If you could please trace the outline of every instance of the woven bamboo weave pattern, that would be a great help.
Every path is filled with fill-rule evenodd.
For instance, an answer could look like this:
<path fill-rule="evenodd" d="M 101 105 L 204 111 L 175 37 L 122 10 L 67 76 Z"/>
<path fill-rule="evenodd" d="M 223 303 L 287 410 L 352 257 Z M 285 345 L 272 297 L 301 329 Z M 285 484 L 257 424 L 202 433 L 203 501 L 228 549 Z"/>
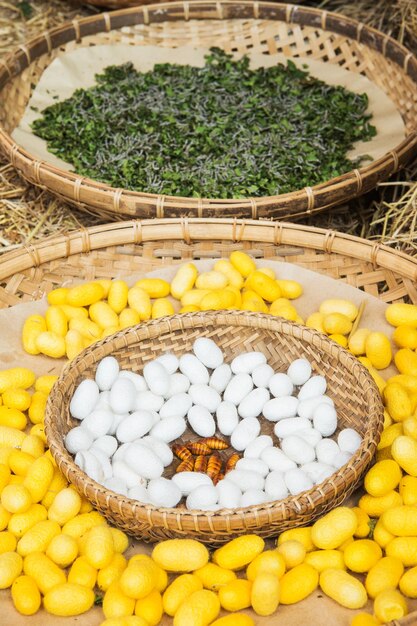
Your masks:
<path fill-rule="evenodd" d="M 232 536 L 251 530 L 265 537 L 273 536 L 288 528 L 309 523 L 342 502 L 356 487 L 372 461 L 383 425 L 383 408 L 379 393 L 369 374 L 354 357 L 318 332 L 265 315 L 233 312 L 195 313 L 151 321 L 118 333 L 84 351 L 65 368 L 50 396 L 45 418 L 46 432 L 50 449 L 61 471 L 93 505 L 118 526 L 141 539 L 153 540 L 171 536 L 183 536 L 194 537 L 213 545 L 228 541 Z M 110 354 L 117 358 L 121 368 L 141 372 L 146 362 L 165 352 L 173 352 L 178 356 L 190 351 L 196 338 L 203 336 L 210 337 L 220 346 L 228 362 L 243 350 L 261 350 L 275 371 L 284 371 L 295 358 L 305 357 L 311 362 L 315 372 L 324 375 L 328 383 L 328 392 L 334 401 L 338 414 L 339 428 L 352 427 L 358 430 L 363 438 L 361 446 L 345 466 L 320 485 L 302 494 L 279 501 L 240 509 L 208 513 L 189 511 L 185 508 L 167 509 L 146 505 L 115 494 L 91 480 L 75 464 L 63 446 L 63 436 L 77 423 L 69 415 L 69 402 L 76 386 L 84 378 L 93 376 L 99 360 Z M 268 434 L 273 433 L 273 424 L 261 418 L 261 433 Z M 190 429 L 182 436 L 182 441 L 196 438 Z"/>
<path fill-rule="evenodd" d="M 255 219 L 270 216 L 287 218 L 313 214 L 368 191 L 402 167 L 415 152 L 417 145 L 417 61 L 403 46 L 381 33 L 355 21 L 329 12 L 292 5 L 255 2 L 178 2 L 133 8 L 89 17 L 57 28 L 29 42 L 7 58 L 0 68 L 0 146 L 12 163 L 28 181 L 50 190 L 81 208 L 88 209 L 104 217 L 118 215 L 133 217 L 242 217 Z M 370 164 L 321 184 L 278 196 L 230 200 L 187 198 L 164 196 L 114 189 L 106 185 L 64 171 L 35 159 L 13 142 L 9 134 L 17 126 L 31 94 L 44 69 L 57 57 L 75 48 L 114 43 L 171 47 L 186 45 L 209 47 L 213 45 L 244 54 L 251 50 L 266 55 L 282 53 L 289 57 L 310 58 L 337 65 L 354 72 L 363 74 L 386 92 L 398 107 L 406 126 L 408 136 L 398 147 Z"/>
<path fill-rule="evenodd" d="M 42 242 L 13 251 L 0 257 L 0 307 L 7 307 L 22 302 L 41 298 L 45 293 L 58 286 L 98 278 L 114 278 L 140 272 L 145 273 L 161 267 L 195 259 L 227 257 L 233 250 L 244 249 L 255 257 L 290 262 L 344 281 L 386 302 L 407 301 L 417 303 L 417 260 L 385 246 L 337 232 L 299 225 L 262 221 L 186 219 L 160 220 L 130 221 L 94 227 L 43 240 Z"/>

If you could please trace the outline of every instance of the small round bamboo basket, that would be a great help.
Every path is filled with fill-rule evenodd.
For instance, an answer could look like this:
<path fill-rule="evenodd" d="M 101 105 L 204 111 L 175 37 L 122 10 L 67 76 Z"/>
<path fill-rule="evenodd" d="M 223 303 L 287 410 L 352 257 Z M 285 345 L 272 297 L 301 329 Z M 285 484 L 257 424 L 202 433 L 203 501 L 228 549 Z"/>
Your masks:
<path fill-rule="evenodd" d="M 372 461 L 383 426 L 383 408 L 379 392 L 367 370 L 351 354 L 318 332 L 268 315 L 235 311 L 222 311 L 170 316 L 135 326 L 111 336 L 85 350 L 63 370 L 49 397 L 45 418 L 46 435 L 50 450 L 59 468 L 76 489 L 112 522 L 127 532 L 141 539 L 156 540 L 171 537 L 191 537 L 213 545 L 228 541 L 232 537 L 250 531 L 264 537 L 274 536 L 289 528 L 310 523 L 344 501 L 357 486 Z M 237 509 L 225 509 L 214 512 L 192 511 L 180 506 L 173 508 L 159 508 L 118 495 L 92 480 L 76 464 L 64 446 L 64 437 L 78 422 L 69 415 L 69 403 L 77 385 L 85 378 L 93 378 L 98 363 L 103 357 L 111 355 L 117 358 L 121 367 L 140 373 L 147 361 L 167 352 L 172 352 L 178 356 L 192 350 L 193 343 L 197 337 L 210 337 L 224 352 L 227 363 L 243 351 L 262 351 L 275 371 L 285 371 L 295 358 L 307 358 L 312 364 L 314 372 L 325 376 L 328 383 L 327 392 L 334 401 L 338 414 L 338 428 L 354 427 L 363 437 L 360 447 L 347 464 L 325 481 L 310 490 L 283 500 Z M 261 417 L 261 434 L 273 434 L 273 424 Z M 198 438 L 188 428 L 178 443 Z M 168 478 L 175 470 L 170 466 L 165 474 Z"/>
<path fill-rule="evenodd" d="M 344 16 L 308 7 L 264 2 L 199 0 L 140 6 L 92 16 L 62 25 L 20 46 L 0 63 L 0 147 L 20 173 L 33 184 L 49 190 L 80 208 L 103 216 L 158 217 L 240 217 L 257 219 L 263 217 L 294 218 L 319 212 L 369 191 L 406 164 L 417 150 L 417 60 L 407 49 L 387 35 Z M 407 136 L 403 142 L 380 158 L 367 165 L 315 186 L 276 196 L 240 199 L 192 198 L 158 195 L 113 188 L 107 185 L 60 169 L 38 159 L 16 144 L 11 135 L 22 116 L 33 89 L 52 60 L 77 48 L 120 43 L 134 45 L 156 45 L 166 47 L 186 45 L 223 48 L 227 52 L 272 54 L 283 53 L 286 57 L 313 59 L 339 66 L 365 76 L 383 90 L 395 104 L 405 123 Z"/>

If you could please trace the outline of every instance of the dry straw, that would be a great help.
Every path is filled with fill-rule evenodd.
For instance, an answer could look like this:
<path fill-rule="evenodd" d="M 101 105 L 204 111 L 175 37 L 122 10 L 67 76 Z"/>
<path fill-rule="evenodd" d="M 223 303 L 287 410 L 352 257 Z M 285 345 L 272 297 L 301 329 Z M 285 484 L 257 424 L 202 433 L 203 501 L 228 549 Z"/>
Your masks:
<path fill-rule="evenodd" d="M 406 164 L 417 149 L 416 121 L 417 117 L 417 61 L 407 49 L 386 35 L 346 17 L 312 8 L 261 2 L 198 2 L 178 2 L 127 9 L 81 19 L 56 28 L 19 47 L 0 67 L 0 145 L 11 162 L 30 182 L 50 190 L 79 207 L 103 216 L 158 217 L 188 216 L 193 217 L 297 217 L 315 214 L 343 201 L 367 192 Z M 284 52 L 287 56 L 308 57 L 335 64 L 365 75 L 387 93 L 396 104 L 404 119 L 408 135 L 405 141 L 384 156 L 368 165 L 316 186 L 278 196 L 238 200 L 202 199 L 162 196 L 114 189 L 106 185 L 69 173 L 37 160 L 12 141 L 10 134 L 16 126 L 30 96 L 32 85 L 37 83 L 42 72 L 56 57 L 79 46 L 126 42 L 170 46 L 188 43 L 205 46 L 216 45 L 243 53 L 250 49 L 265 54 Z"/>
<path fill-rule="evenodd" d="M 223 543 L 240 534 L 254 532 L 263 537 L 274 536 L 289 528 L 310 523 L 344 501 L 359 483 L 372 462 L 383 427 L 383 407 L 378 389 L 367 371 L 356 358 L 321 333 L 269 315 L 236 311 L 221 311 L 177 315 L 148 322 L 126 329 L 95 344 L 83 352 L 64 369 L 49 397 L 45 418 L 45 427 L 49 448 L 60 470 L 75 487 L 85 497 L 114 524 L 140 539 L 155 540 L 171 537 L 192 537 L 214 545 Z M 80 470 L 64 447 L 64 436 L 78 422 L 69 415 L 69 403 L 77 385 L 85 378 L 93 378 L 98 362 L 105 356 L 114 355 L 122 368 L 141 373 L 145 363 L 161 354 L 172 352 L 178 356 L 191 351 L 194 340 L 202 336 L 211 338 L 221 347 L 228 362 L 243 350 L 262 351 L 275 371 L 285 371 L 293 360 L 305 357 L 312 363 L 314 371 L 326 377 L 328 385 L 327 392 L 334 401 L 338 414 L 339 428 L 353 427 L 363 436 L 362 444 L 347 464 L 321 484 L 297 496 L 245 508 L 223 510 L 216 512 L 191 511 L 182 506 L 172 509 L 155 507 L 118 495 L 95 482 Z M 261 418 L 261 434 L 273 434 L 273 424 Z M 188 428 L 179 442 L 196 438 Z"/>

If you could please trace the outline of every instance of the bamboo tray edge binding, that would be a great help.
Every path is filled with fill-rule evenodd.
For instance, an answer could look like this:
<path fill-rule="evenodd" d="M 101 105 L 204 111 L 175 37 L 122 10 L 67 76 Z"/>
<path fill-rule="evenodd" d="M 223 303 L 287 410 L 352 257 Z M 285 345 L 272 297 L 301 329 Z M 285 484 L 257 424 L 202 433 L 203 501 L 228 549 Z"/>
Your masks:
<path fill-rule="evenodd" d="M 264 2 L 194 0 L 190 2 L 170 2 L 162 4 L 141 6 L 92 16 L 60 26 L 28 42 L 0 62 L 0 112 L 3 104 L 4 114 L 0 118 L 0 147 L 14 166 L 29 182 L 49 190 L 80 208 L 105 216 L 118 215 L 133 217 L 174 217 L 184 215 L 191 217 L 243 217 L 247 218 L 278 217 L 294 218 L 315 213 L 367 192 L 406 164 L 417 148 L 417 60 L 407 49 L 387 35 L 354 20 L 337 14 L 301 6 Z M 286 25 L 288 39 L 280 47 L 291 56 L 309 56 L 334 62 L 355 71 L 364 73 L 383 87 L 396 103 L 406 122 L 408 135 L 402 143 L 376 161 L 318 185 L 277 196 L 228 200 L 164 196 L 113 188 L 109 186 L 60 169 L 36 159 L 14 142 L 9 133 L 16 125 L 31 92 L 31 83 L 36 83 L 43 70 L 59 52 L 76 46 L 116 41 L 121 37 L 133 37 L 140 31 L 147 40 L 167 41 L 166 25 L 186 25 L 191 20 L 199 29 L 212 22 L 227 29 L 230 20 L 243 31 L 233 37 L 233 25 L 225 38 L 225 46 L 235 46 L 243 52 L 255 45 L 246 24 L 251 21 L 256 31 L 256 42 L 264 37 L 263 20 Z M 269 55 L 269 46 L 277 50 L 279 37 L 271 35 L 255 46 L 260 51 Z M 201 37 L 192 38 L 193 45 L 208 36 L 202 31 Z M 178 34 L 173 33 L 171 44 L 176 45 Z M 395 71 L 395 82 L 390 78 Z"/>
<path fill-rule="evenodd" d="M 119 266 L 118 271 L 127 274 L 131 271 L 149 271 L 159 266 L 199 258 L 210 258 L 224 256 L 234 249 L 246 249 L 256 257 L 275 258 L 291 261 L 336 277 L 345 277 L 349 283 L 381 298 L 386 302 L 408 300 L 417 303 L 417 259 L 382 244 L 335 231 L 288 223 L 262 220 L 244 220 L 184 218 L 117 222 L 78 230 L 44 239 L 37 243 L 26 245 L 0 256 L 0 307 L 10 306 L 19 302 L 41 298 L 47 290 L 72 278 L 81 280 L 84 273 L 91 279 L 115 274 L 117 270 L 112 267 L 112 257 Z M 67 260 L 63 271 L 60 265 L 60 259 Z M 67 262 L 70 258 L 75 267 Z"/>

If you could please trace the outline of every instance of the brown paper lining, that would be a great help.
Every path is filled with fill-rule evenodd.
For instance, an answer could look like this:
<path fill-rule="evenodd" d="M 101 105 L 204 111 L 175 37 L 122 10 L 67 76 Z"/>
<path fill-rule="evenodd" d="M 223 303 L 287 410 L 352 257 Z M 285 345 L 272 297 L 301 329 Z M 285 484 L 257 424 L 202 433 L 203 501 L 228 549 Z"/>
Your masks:
<path fill-rule="evenodd" d="M 12 133 L 13 139 L 36 158 L 68 171 L 73 169 L 72 165 L 48 152 L 46 142 L 32 133 L 31 123 L 41 116 L 41 111 L 52 104 L 69 98 L 77 88 L 88 88 L 95 84 L 94 76 L 108 66 L 132 61 L 139 71 L 149 71 L 157 63 L 191 64 L 200 67 L 204 66 L 204 57 L 209 52 L 208 48 L 185 46 L 174 48 L 165 48 L 158 46 L 130 46 L 121 44 L 81 48 L 68 52 L 54 60 L 44 71 L 30 99 L 19 125 Z M 326 63 L 304 57 L 290 59 L 299 67 L 306 66 L 312 75 L 332 85 L 341 85 L 356 93 L 367 93 L 369 98 L 369 110 L 373 115 L 372 122 L 377 129 L 377 135 L 369 141 L 356 143 L 355 147 L 347 154 L 351 158 L 368 155 L 373 159 L 377 159 L 396 147 L 406 137 L 405 126 L 401 116 L 394 104 L 385 92 L 364 76 L 344 69 L 335 64 Z M 252 68 L 272 66 L 280 62 L 285 64 L 287 59 L 283 54 L 264 55 L 260 53 L 250 53 L 250 59 Z"/>
<path fill-rule="evenodd" d="M 380 330 L 391 336 L 392 329 L 385 320 L 385 312 L 387 305 L 378 299 L 342 282 L 286 262 L 259 260 L 257 266 L 274 268 L 277 278 L 298 280 L 304 287 L 304 294 L 294 302 L 301 316 L 305 318 L 317 309 L 322 301 L 327 298 L 345 298 L 351 300 L 358 306 L 365 299 L 366 307 L 360 325 L 373 330 Z M 29 356 L 22 350 L 20 337 L 22 326 L 27 316 L 36 313 L 43 314 L 47 307 L 46 299 L 38 301 L 20 304 L 9 309 L 0 309 L 0 361 L 2 367 L 26 366 L 33 369 L 39 375 L 46 373 L 59 373 L 66 361 L 50 359 L 44 356 Z M 351 611 L 340 606 L 328 598 L 318 589 L 304 601 L 291 606 L 280 606 L 274 615 L 267 617 L 258 617 L 250 608 L 243 611 L 252 616 L 257 626 L 349 626 L 352 616 L 361 611 Z M 42 610 L 33 616 L 27 617 L 21 615 L 14 609 L 10 596 L 10 590 L 0 591 L 1 616 L 0 624 L 7 626 L 99 626 L 104 619 L 101 608 L 95 607 L 86 614 L 75 617 L 62 618 L 50 615 Z M 167 268 L 162 268 L 146 274 L 147 277 L 158 277 L 171 280 L 179 268 L 172 266 Z M 127 556 L 140 552 L 151 553 L 152 546 L 133 539 Z M 200 272 L 212 269 L 213 260 L 194 262 Z M 126 277 L 121 273 L 117 278 L 125 278 L 130 286 L 144 275 L 133 274 Z M 164 616 L 160 626 L 172 626 L 172 619 Z M 382 371 L 384 378 L 395 373 L 395 367 Z M 410 612 L 417 609 L 417 600 L 409 600 Z M 372 613 L 372 602 L 368 603 L 362 610 Z M 352 496 L 348 502 L 352 507 L 357 500 L 357 496 Z M 273 547 L 273 541 L 268 541 L 269 547 Z"/>

